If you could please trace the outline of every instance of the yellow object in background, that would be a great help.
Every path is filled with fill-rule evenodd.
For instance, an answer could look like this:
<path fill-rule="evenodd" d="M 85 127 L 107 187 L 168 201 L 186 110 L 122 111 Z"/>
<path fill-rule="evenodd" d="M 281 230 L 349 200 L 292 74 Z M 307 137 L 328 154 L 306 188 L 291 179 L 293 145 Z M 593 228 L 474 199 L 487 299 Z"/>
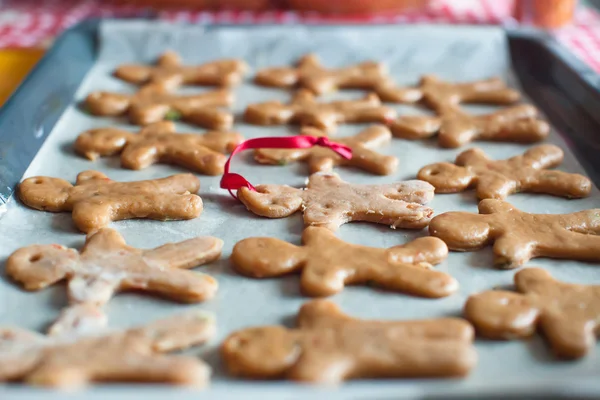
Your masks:
<path fill-rule="evenodd" d="M 45 49 L 32 49 L 0 49 L 0 106 L 3 105 L 13 92 L 20 84 L 36 63 L 40 60 L 44 53 Z"/>

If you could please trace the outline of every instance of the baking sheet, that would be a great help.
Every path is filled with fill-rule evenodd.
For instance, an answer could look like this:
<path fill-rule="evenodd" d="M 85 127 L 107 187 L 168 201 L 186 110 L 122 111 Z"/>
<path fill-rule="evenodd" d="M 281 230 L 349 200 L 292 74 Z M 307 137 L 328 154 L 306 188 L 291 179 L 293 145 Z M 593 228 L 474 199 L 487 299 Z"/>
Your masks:
<path fill-rule="evenodd" d="M 214 398 L 237 394 L 249 398 L 292 398 L 310 396 L 377 398 L 432 395 L 536 392 L 550 388 L 557 390 L 577 386 L 600 393 L 600 384 L 594 382 L 600 373 L 600 359 L 593 353 L 578 362 L 555 361 L 540 336 L 525 341 L 499 342 L 476 340 L 480 363 L 465 380 L 404 380 L 352 381 L 335 390 L 303 386 L 277 382 L 252 382 L 229 379 L 223 370 L 216 348 L 230 332 L 247 326 L 280 323 L 290 326 L 300 305 L 310 299 L 300 296 L 298 276 L 256 281 L 234 274 L 227 259 L 234 244 L 245 237 L 272 236 L 299 244 L 302 227 L 301 215 L 275 220 L 257 218 L 218 187 L 220 178 L 200 176 L 204 213 L 196 220 L 164 222 L 135 220 L 112 223 L 133 247 L 154 247 L 169 241 L 179 241 L 198 235 L 214 235 L 225 240 L 222 261 L 197 269 L 215 276 L 221 285 L 216 298 L 203 304 L 184 305 L 139 294 L 119 294 L 106 306 L 111 327 L 125 327 L 144 323 L 194 307 L 215 312 L 219 333 L 209 345 L 188 351 L 204 358 L 214 369 L 212 386 L 203 396 Z M 469 80 L 498 75 L 517 86 L 509 68 L 504 34 L 500 29 L 487 27 L 396 26 L 343 28 L 288 26 L 240 27 L 178 26 L 155 22 L 107 21 L 102 24 L 99 60 L 81 85 L 73 105 L 66 110 L 25 175 L 49 175 L 73 181 L 78 172 L 88 169 L 100 170 L 113 179 L 125 181 L 157 178 L 184 171 L 177 167 L 156 165 L 142 171 L 120 170 L 118 156 L 90 162 L 73 154 L 72 143 L 79 133 L 90 128 L 115 125 L 137 131 L 124 120 L 91 117 L 80 111 L 75 104 L 93 90 L 134 91 L 133 87 L 112 77 L 111 71 L 123 62 L 149 62 L 167 48 L 177 50 L 189 64 L 225 57 L 245 58 L 253 70 L 268 66 L 289 64 L 308 51 L 317 52 L 327 66 L 340 66 L 368 59 L 384 61 L 399 84 L 413 84 L 422 73 L 434 73 L 450 80 Z M 348 288 L 331 298 L 349 314 L 366 319 L 402 319 L 459 316 L 465 300 L 471 293 L 511 284 L 514 272 L 493 269 L 491 248 L 471 253 L 453 253 L 438 268 L 453 275 L 460 283 L 460 292 L 440 300 L 422 299 L 361 286 Z M 0 262 L 19 247 L 37 243 L 58 243 L 80 248 L 85 237 L 74 229 L 70 213 L 53 214 L 28 209 L 14 199 L 4 208 L 0 222 Z M 64 285 L 29 294 L 7 280 L 0 280 L 0 325 L 12 324 L 43 331 L 67 302 Z M 357 183 L 384 183 L 414 178 L 419 168 L 432 162 L 449 161 L 466 148 L 449 150 L 437 148 L 436 141 L 395 141 L 381 152 L 397 156 L 401 162 L 395 175 L 380 177 L 345 168 L 337 169 L 343 179 Z M 237 156 L 232 167 L 254 183 L 276 183 L 302 186 L 306 178 L 306 165 L 298 164 L 282 167 L 255 165 L 250 151 Z M 387 248 L 426 235 L 426 231 L 393 230 L 376 224 L 354 223 L 342 226 L 338 235 L 348 242 Z M 600 206 L 598 191 L 595 187 L 591 197 L 579 200 L 521 194 L 508 198 L 521 210 L 540 213 L 562 213 Z M 536 260 L 529 264 L 544 267 L 556 278 L 579 283 L 600 283 L 600 269 L 597 265 L 566 261 Z M 176 391 L 184 398 L 195 398 L 198 394 L 177 388 L 118 385 L 96 386 L 80 396 L 117 393 L 157 398 Z M 285 101 L 290 97 L 285 91 L 255 86 L 248 82 L 235 89 L 238 98 L 234 109 L 239 116 L 249 103 L 278 99 Z M 477 211 L 474 192 L 450 195 L 437 195 L 431 205 L 437 213 L 453 210 Z M 244 124 L 238 117 L 235 128 L 247 138 L 298 133 L 297 127 L 261 127 Z M 528 146 L 476 142 L 493 158 L 505 158 L 524 152 Z M 548 141 L 560 145 L 567 153 L 561 170 L 584 173 L 556 131 Z M 0 387 L 0 396 L 32 394 L 31 389 L 17 386 Z M 342 125 L 336 134 L 340 136 L 354 135 L 366 125 Z M 327 100 L 360 97 L 361 92 L 346 91 L 323 97 Z M 402 115 L 426 112 L 414 106 L 394 106 Z M 198 128 L 179 123 L 179 132 L 201 132 Z M 488 112 L 489 107 L 468 107 L 471 112 Z M 195 93 L 210 89 L 186 88 L 181 93 Z M 34 132 L 16 132 L 28 136 Z"/>

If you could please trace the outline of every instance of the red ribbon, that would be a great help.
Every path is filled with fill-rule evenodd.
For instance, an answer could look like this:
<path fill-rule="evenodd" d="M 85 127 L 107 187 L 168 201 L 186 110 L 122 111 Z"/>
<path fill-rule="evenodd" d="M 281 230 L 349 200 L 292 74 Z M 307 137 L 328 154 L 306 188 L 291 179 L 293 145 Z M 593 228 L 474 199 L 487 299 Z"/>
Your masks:
<path fill-rule="evenodd" d="M 253 191 L 256 191 L 255 187 L 242 176 L 238 174 L 229 172 L 230 167 L 230 163 L 234 155 L 244 150 L 250 149 L 271 148 L 282 149 L 309 148 L 315 146 L 320 146 L 329 148 L 345 159 L 352 159 L 352 151 L 349 147 L 342 144 L 330 141 L 327 137 L 322 136 L 320 137 L 299 135 L 301 136 L 277 137 L 270 137 L 250 139 L 239 144 L 231 153 L 224 167 L 224 173 L 220 183 L 220 187 L 228 190 L 232 197 L 237 198 L 233 191 L 245 187 Z"/>

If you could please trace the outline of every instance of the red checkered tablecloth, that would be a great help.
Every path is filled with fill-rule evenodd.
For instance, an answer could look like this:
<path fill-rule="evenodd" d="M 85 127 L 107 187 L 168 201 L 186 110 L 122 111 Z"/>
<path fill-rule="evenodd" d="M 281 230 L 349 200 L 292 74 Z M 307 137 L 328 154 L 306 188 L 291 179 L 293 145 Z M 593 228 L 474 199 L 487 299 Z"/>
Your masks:
<path fill-rule="evenodd" d="M 513 0 L 432 0 L 427 10 L 399 15 L 351 15 L 340 17 L 324 16 L 312 13 L 297 13 L 292 11 L 240 12 L 223 11 L 217 12 L 159 11 L 156 16 L 168 20 L 197 23 L 294 23 L 298 22 L 319 23 L 405 23 L 496 24 L 505 23 L 510 17 Z M 108 3 L 98 0 L 5 0 L 0 3 L 0 48 L 37 46 L 50 40 L 66 28 L 84 19 L 94 17 L 135 16 L 145 12 L 138 7 Z M 594 10 L 581 7 L 576 14 L 574 23 L 570 26 L 554 32 L 558 40 L 597 71 L 600 72 L 600 15 Z"/>

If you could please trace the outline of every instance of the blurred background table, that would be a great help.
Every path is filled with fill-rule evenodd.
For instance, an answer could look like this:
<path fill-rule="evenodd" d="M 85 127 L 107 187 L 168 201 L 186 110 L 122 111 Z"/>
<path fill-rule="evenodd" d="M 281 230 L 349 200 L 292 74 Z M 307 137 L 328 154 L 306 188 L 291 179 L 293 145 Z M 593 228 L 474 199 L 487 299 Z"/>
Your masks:
<path fill-rule="evenodd" d="M 394 0 L 387 0 L 375 3 L 368 0 L 326 0 L 243 0 L 253 10 L 240 11 L 214 10 L 208 11 L 186 8 L 173 8 L 173 3 L 182 5 L 199 4 L 197 0 L 53 0 L 0 0 L 0 105 L 6 100 L 60 32 L 84 19 L 102 17 L 150 17 L 179 22 L 198 23 L 241 23 L 250 24 L 307 22 L 312 23 L 437 23 L 460 24 L 502 24 L 511 22 L 514 0 L 412 0 L 412 4 L 420 4 L 425 6 L 400 13 L 391 11 L 368 14 L 358 12 L 327 14 L 293 10 L 285 6 L 283 2 L 303 4 L 333 4 L 337 1 L 344 5 L 392 4 Z M 600 0 L 589 0 L 580 3 L 571 24 L 553 32 L 557 40 L 600 73 L 600 14 L 590 5 Z M 215 0 L 202 0 L 203 4 L 213 6 L 219 2 Z M 148 7 L 150 3 L 161 3 L 161 7 Z M 239 4 L 242 0 L 228 0 Z M 530 0 L 539 2 L 557 0 Z"/>

